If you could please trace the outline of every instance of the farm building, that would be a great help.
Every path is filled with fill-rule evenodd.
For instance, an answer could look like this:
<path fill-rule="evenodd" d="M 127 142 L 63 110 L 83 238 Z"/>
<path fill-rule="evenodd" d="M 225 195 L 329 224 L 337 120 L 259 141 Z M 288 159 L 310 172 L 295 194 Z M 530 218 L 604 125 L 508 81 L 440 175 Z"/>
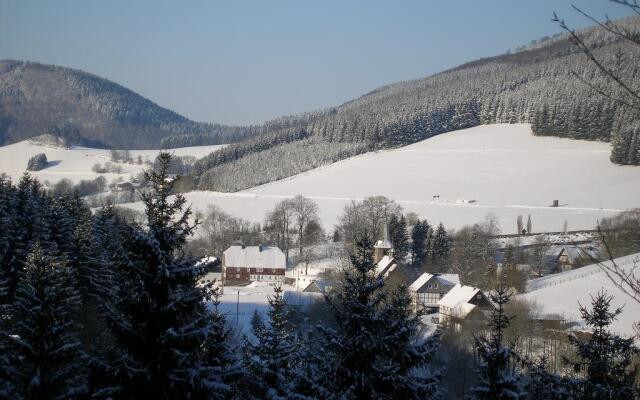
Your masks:
<path fill-rule="evenodd" d="M 408 289 L 412 300 L 412 304 L 414 312 L 424 308 L 433 310 L 438 308 L 438 303 L 455 285 L 460 283 L 458 274 L 437 274 L 423 273 L 419 278 L 410 285 Z"/>
<path fill-rule="evenodd" d="M 223 254 L 222 267 L 223 277 L 225 282 L 241 283 L 244 282 L 265 282 L 273 284 L 283 283 L 285 279 L 285 272 L 287 264 L 285 255 L 279 248 L 265 245 L 253 246 L 249 246 L 236 245 L 228 248 Z"/>

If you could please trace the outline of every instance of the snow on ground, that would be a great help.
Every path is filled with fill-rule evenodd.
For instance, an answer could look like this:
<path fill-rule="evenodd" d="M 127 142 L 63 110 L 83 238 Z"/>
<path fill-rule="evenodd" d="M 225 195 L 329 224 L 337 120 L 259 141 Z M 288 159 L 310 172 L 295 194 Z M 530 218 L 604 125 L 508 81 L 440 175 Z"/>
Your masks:
<path fill-rule="evenodd" d="M 568 220 L 568 230 L 593 229 L 597 220 L 626 209 L 640 206 L 640 167 L 614 165 L 609 161 L 610 145 L 605 143 L 533 136 L 529 124 L 482 126 L 443 134 L 399 149 L 367 153 L 279 181 L 236 193 L 192 192 L 186 196 L 196 209 L 205 210 L 208 204 L 216 204 L 229 213 L 257 222 L 262 222 L 266 212 L 283 199 L 300 194 L 318 201 L 322 220 L 326 228 L 331 228 L 347 202 L 375 195 L 383 195 L 396 200 L 407 211 L 413 211 L 433 222 L 441 221 L 450 229 L 480 221 L 489 213 L 496 214 L 504 233 L 515 233 L 517 216 L 531 214 L 534 232 L 563 230 L 563 223 Z M 557 198 L 562 207 L 548 207 Z"/>
<path fill-rule="evenodd" d="M 633 323 L 640 322 L 640 303 L 636 302 L 619 288 L 613 282 L 599 265 L 595 264 L 565 272 L 551 275 L 528 281 L 527 292 L 519 297 L 536 303 L 542 307 L 542 313 L 563 315 L 567 321 L 578 321 L 583 324 L 580 317 L 579 304 L 589 308 L 591 297 L 596 295 L 602 289 L 606 290 L 608 294 L 614 296 L 611 304 L 612 308 L 624 306 L 623 312 L 617 321 L 612 324 L 611 331 L 626 336 L 634 336 Z M 635 269 L 636 275 L 640 274 L 640 253 L 615 259 L 616 264 L 624 269 L 628 273 Z M 610 265 L 610 260 L 603 265 Z"/>
<path fill-rule="evenodd" d="M 223 294 L 221 298 L 220 310 L 227 315 L 227 319 L 230 326 L 237 327 L 241 332 L 248 333 L 251 327 L 250 322 L 255 309 L 265 317 L 268 309 L 268 297 L 274 294 L 273 286 L 247 287 L 249 286 L 228 286 L 224 287 Z"/>
<path fill-rule="evenodd" d="M 0 173 L 5 173 L 15 181 L 19 179 L 26 170 L 27 163 L 29 158 L 39 153 L 45 153 L 49 162 L 50 166 L 40 171 L 30 173 L 43 182 L 47 180 L 53 184 L 66 177 L 75 183 L 81 180 L 90 180 L 102 175 L 110 182 L 119 177 L 125 179 L 142 171 L 144 167 L 139 165 L 120 163 L 123 168 L 123 173 L 119 175 L 111 173 L 99 174 L 90 171 L 94 164 L 98 163 L 103 164 L 110 161 L 109 150 L 78 147 L 68 149 L 60 147 L 51 147 L 33 143 L 27 140 L 17 143 L 0 147 Z M 178 156 L 192 155 L 198 158 L 202 157 L 223 146 L 219 145 L 191 147 L 167 150 Z M 130 150 L 131 157 L 136 160 L 139 154 L 145 160 L 153 161 L 160 150 Z"/>

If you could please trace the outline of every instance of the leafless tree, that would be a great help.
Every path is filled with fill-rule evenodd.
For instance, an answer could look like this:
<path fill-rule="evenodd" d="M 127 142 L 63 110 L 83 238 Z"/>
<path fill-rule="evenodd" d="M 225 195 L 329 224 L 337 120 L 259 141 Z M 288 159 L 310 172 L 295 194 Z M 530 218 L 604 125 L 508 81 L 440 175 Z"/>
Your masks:
<path fill-rule="evenodd" d="M 298 235 L 299 255 L 302 256 L 303 252 L 303 248 L 305 243 L 304 238 L 304 232 L 306 227 L 313 221 L 318 221 L 318 204 L 312 200 L 301 195 L 297 195 L 292 199 L 290 203 L 295 221 L 296 230 Z"/>
<path fill-rule="evenodd" d="M 274 210 L 268 213 L 265 219 L 265 228 L 269 233 L 273 235 L 273 239 L 285 254 L 287 260 L 289 260 L 289 252 L 291 245 L 291 231 L 295 222 L 295 218 L 293 206 L 291 199 L 285 199 L 275 205 Z"/>

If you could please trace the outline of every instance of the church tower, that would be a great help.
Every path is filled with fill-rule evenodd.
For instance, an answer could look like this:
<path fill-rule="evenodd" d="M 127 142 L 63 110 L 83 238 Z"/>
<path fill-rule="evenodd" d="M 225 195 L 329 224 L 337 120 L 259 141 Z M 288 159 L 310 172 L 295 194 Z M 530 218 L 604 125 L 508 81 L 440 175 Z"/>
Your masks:
<path fill-rule="evenodd" d="M 388 228 L 385 223 L 384 230 L 384 235 L 382 240 L 378 240 L 374 247 L 374 264 L 378 264 L 381 259 L 385 256 L 389 256 L 392 257 L 393 249 L 392 251 L 392 246 L 389 240 L 388 236 Z"/>

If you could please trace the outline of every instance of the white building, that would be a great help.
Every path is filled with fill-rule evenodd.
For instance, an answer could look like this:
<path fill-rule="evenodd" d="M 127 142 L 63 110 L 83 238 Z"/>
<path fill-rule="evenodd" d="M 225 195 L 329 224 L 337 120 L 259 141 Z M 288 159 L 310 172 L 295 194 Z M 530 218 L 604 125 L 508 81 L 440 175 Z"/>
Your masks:
<path fill-rule="evenodd" d="M 449 326 L 456 330 L 460 330 L 462 321 L 474 315 L 480 318 L 485 318 L 487 313 L 493 309 L 493 305 L 483 292 L 478 288 L 457 284 L 438 302 L 439 308 L 439 324 L 443 326 Z"/>
<path fill-rule="evenodd" d="M 275 284 L 285 282 L 286 258 L 283 252 L 277 247 L 273 247 L 264 245 L 254 246 L 246 246 L 236 245 L 228 248 L 223 254 L 222 271 L 225 282 L 265 282 Z"/>

